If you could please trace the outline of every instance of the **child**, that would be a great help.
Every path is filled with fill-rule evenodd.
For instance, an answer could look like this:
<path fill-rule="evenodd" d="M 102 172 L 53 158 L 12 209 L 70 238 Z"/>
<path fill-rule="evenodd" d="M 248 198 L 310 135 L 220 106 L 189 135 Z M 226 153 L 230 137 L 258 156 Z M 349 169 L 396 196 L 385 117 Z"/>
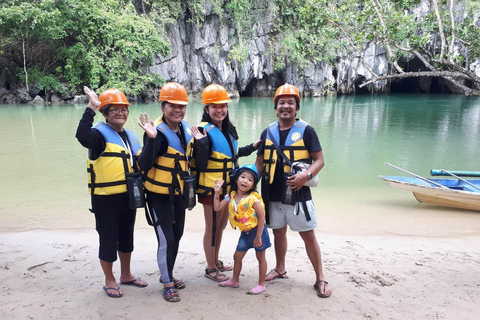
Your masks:
<path fill-rule="evenodd" d="M 260 194 L 254 189 L 259 180 L 259 175 L 255 165 L 251 164 L 240 167 L 230 194 L 220 201 L 220 194 L 224 181 L 220 179 L 215 180 L 214 211 L 220 211 L 228 205 L 229 210 L 229 219 L 230 223 L 234 229 L 237 227 L 242 231 L 234 255 L 234 266 L 232 278 L 218 284 L 222 287 L 228 287 L 239 288 L 239 277 L 242 266 L 242 261 L 248 249 L 255 248 L 257 259 L 259 263 L 259 279 L 258 284 L 247 293 L 250 294 L 258 294 L 266 290 L 265 277 L 267 269 L 267 264 L 265 256 L 265 250 L 271 246 L 270 240 L 265 222 L 265 217 L 264 204 Z"/>

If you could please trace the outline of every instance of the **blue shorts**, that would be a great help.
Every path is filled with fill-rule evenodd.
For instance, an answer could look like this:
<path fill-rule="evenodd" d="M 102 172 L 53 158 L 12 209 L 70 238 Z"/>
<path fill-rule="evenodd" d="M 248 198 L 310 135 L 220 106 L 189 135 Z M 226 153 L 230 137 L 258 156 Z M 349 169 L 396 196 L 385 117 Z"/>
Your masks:
<path fill-rule="evenodd" d="M 266 224 L 264 226 L 261 238 L 262 242 L 262 247 L 258 248 L 254 247 L 253 243 L 254 240 L 257 234 L 257 230 L 258 226 L 251 230 L 247 232 L 242 231 L 238 242 L 236 250 L 242 252 L 246 252 L 251 248 L 255 248 L 255 252 L 260 252 L 265 250 L 271 246 L 270 238 L 269 237 L 268 230 Z"/>

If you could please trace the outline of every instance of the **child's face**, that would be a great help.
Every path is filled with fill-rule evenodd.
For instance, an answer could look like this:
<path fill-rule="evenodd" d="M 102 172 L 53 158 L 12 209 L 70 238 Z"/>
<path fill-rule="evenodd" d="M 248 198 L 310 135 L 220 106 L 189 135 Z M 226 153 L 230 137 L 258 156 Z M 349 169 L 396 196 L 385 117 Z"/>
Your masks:
<path fill-rule="evenodd" d="M 239 191 L 246 192 L 250 191 L 253 187 L 255 180 L 253 174 L 247 171 L 242 171 L 239 176 L 237 182 L 237 188 Z"/>

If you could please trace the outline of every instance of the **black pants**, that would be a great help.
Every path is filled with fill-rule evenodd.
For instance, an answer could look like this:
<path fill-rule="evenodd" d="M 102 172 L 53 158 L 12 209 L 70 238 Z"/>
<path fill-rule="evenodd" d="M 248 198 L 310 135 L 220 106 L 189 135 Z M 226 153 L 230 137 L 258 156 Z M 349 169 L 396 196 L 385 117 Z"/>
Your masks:
<path fill-rule="evenodd" d="M 131 253 L 134 248 L 134 229 L 136 214 L 136 210 L 130 209 L 129 204 L 128 193 L 119 194 L 104 196 L 94 195 L 95 209 L 96 229 L 99 235 L 99 259 L 109 262 L 113 262 L 117 260 L 117 251 L 125 253 Z"/>
<path fill-rule="evenodd" d="M 170 201 L 165 201 L 165 197 L 156 197 L 149 192 L 148 197 L 149 209 L 151 214 L 158 243 L 157 256 L 157 262 L 162 279 L 165 284 L 173 281 L 173 271 L 179 248 L 179 244 L 184 232 L 185 218 L 185 203 L 182 196 L 176 196 L 174 203 L 174 214 L 172 214 L 172 209 Z"/>

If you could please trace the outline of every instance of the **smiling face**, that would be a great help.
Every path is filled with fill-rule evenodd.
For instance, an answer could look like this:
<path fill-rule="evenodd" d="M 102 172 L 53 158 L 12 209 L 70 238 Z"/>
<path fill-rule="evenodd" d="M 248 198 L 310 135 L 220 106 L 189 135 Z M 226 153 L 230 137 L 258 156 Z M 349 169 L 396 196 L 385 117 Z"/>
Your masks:
<path fill-rule="evenodd" d="M 128 107 L 129 106 L 123 105 L 109 105 L 108 108 L 107 112 L 101 113 L 103 113 L 106 120 L 107 124 L 115 130 L 118 131 L 122 131 L 124 125 L 127 121 L 129 112 Z"/>
<path fill-rule="evenodd" d="M 177 104 L 173 104 L 165 101 L 162 105 L 162 111 L 167 123 L 170 123 L 178 125 L 184 118 L 186 111 L 186 105 Z"/>
<path fill-rule="evenodd" d="M 294 96 L 292 95 L 285 95 L 280 97 L 279 98 L 276 107 L 276 112 L 279 119 L 280 120 L 284 120 L 288 121 L 295 120 L 298 109 L 296 101 Z"/>
<path fill-rule="evenodd" d="M 210 104 L 205 107 L 205 110 L 207 114 L 209 114 L 213 124 L 220 128 L 222 127 L 222 123 L 225 118 L 227 117 L 228 111 L 228 106 L 225 102 L 224 104 Z"/>
<path fill-rule="evenodd" d="M 246 193 L 250 191 L 253 187 L 255 183 L 255 179 L 253 174 L 250 172 L 246 170 L 243 171 L 242 170 L 237 180 L 237 187 L 238 191 L 240 191 Z"/>

